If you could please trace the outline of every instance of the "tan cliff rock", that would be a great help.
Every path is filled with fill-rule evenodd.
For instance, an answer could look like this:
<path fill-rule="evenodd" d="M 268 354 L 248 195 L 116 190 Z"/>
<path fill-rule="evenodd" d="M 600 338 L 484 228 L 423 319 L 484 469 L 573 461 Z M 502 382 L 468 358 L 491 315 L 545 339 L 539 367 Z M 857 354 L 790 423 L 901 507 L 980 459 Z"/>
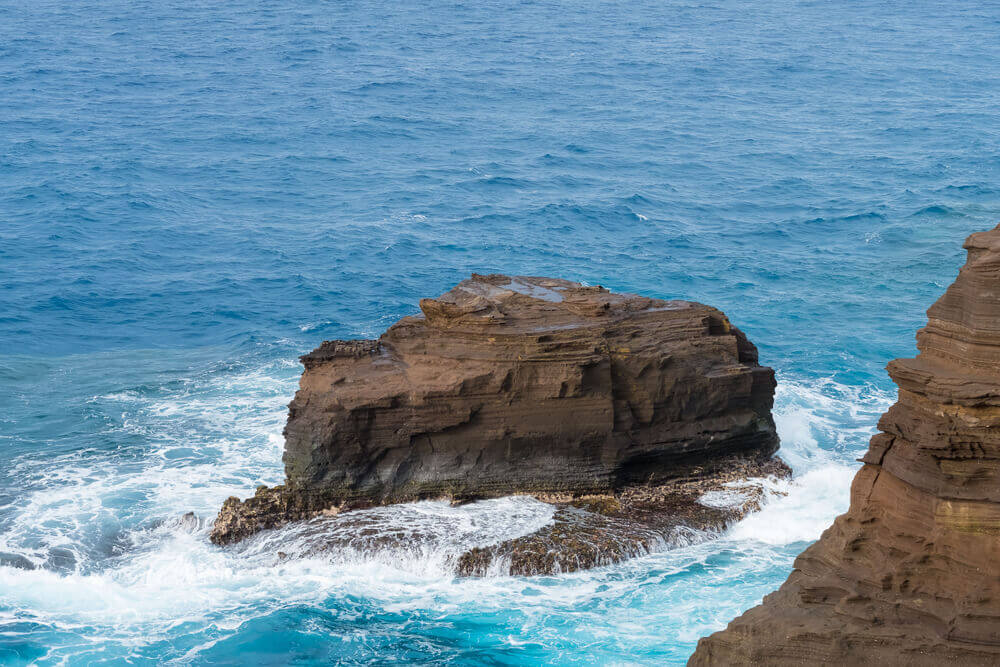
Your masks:
<path fill-rule="evenodd" d="M 700 641 L 689 665 L 995 665 L 1000 664 L 1000 227 L 967 238 L 968 260 L 955 282 L 928 311 L 928 325 L 917 333 L 918 357 L 891 361 L 887 369 L 899 388 L 898 402 L 884 414 L 851 488 L 851 508 L 795 560 L 794 571 L 780 589 L 730 624 L 728 628 Z"/>

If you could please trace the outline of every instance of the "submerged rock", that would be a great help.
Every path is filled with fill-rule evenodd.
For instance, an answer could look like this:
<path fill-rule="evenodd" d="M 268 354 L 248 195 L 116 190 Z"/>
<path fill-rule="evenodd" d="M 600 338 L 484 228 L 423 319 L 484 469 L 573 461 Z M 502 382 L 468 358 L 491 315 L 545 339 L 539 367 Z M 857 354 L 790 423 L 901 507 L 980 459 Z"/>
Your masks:
<path fill-rule="evenodd" d="M 651 299 L 555 279 L 473 275 L 439 298 L 420 301 L 421 315 L 402 318 L 377 340 L 329 341 L 301 359 L 305 368 L 285 429 L 286 484 L 273 488 L 261 487 L 251 499 L 228 498 L 215 523 L 211 540 L 222 545 L 291 521 L 372 506 L 434 498 L 459 502 L 522 493 L 557 496 L 568 501 L 583 496 L 603 496 L 624 509 L 590 514 L 618 521 L 640 507 L 621 501 L 627 491 L 726 478 L 735 460 L 746 469 L 782 469 L 770 459 L 779 446 L 771 414 L 774 385 L 773 370 L 758 364 L 756 348 L 718 310 L 698 303 Z M 663 500 L 662 511 L 676 502 Z"/>
<path fill-rule="evenodd" d="M 0 566 L 5 566 L 28 570 L 32 570 L 36 569 L 36 564 L 26 557 L 20 554 L 6 552 L 0 551 Z"/>
<path fill-rule="evenodd" d="M 965 244 L 969 259 L 954 283 L 928 311 L 928 325 L 917 333 L 918 357 L 891 361 L 887 369 L 899 388 L 898 402 L 884 414 L 851 489 L 851 508 L 795 560 L 795 569 L 781 588 L 721 631 L 701 640 L 690 665 L 746 665 L 859 664 L 923 666 L 1000 664 L 1000 229 L 970 235 Z"/>

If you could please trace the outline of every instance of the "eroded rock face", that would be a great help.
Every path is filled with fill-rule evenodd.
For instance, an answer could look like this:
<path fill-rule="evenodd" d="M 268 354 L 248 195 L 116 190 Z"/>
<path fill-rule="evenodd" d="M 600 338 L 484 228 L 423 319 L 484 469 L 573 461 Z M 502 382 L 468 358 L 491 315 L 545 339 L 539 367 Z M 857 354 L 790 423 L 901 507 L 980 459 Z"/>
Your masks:
<path fill-rule="evenodd" d="M 615 495 L 630 487 L 659 485 L 721 473 L 724 459 L 734 456 L 763 465 L 779 446 L 770 412 L 774 387 L 773 370 L 758 365 L 756 348 L 716 309 L 693 302 L 656 300 L 555 279 L 475 275 L 439 298 L 420 301 L 421 315 L 401 319 L 376 340 L 326 342 L 302 359 L 305 369 L 285 429 L 286 484 L 272 489 L 261 488 L 253 498 L 227 500 L 215 524 L 212 540 L 222 545 L 285 522 L 361 507 L 440 497 L 461 501 L 513 494 Z"/>
<path fill-rule="evenodd" d="M 1000 227 L 967 238 L 968 261 L 956 281 L 928 311 L 928 325 L 917 333 L 919 356 L 891 361 L 887 369 L 899 388 L 898 402 L 885 413 L 851 488 L 851 508 L 795 561 L 795 569 L 783 586 L 722 631 L 700 641 L 690 665 L 797 665 L 808 664 L 939 665 L 1000 665 Z"/>

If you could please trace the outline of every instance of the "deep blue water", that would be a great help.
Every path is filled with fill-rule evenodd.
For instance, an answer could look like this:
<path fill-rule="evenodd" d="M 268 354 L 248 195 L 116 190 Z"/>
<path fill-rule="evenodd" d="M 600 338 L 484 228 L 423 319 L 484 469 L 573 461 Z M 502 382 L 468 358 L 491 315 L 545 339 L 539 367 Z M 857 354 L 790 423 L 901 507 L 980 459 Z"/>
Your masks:
<path fill-rule="evenodd" d="M 962 262 L 961 239 L 1000 218 L 1000 6 L 975 2 L 436 2 L 409 3 L 0 1 L 0 564 L 0 662 L 15 664 L 304 664 L 333 661 L 456 664 L 683 664 L 698 637 L 719 628 L 786 578 L 794 556 L 844 508 L 856 457 L 894 393 L 882 367 L 892 357 L 913 353 L 913 333 Z M 780 374 L 776 416 L 796 480 L 763 511 L 716 540 L 585 573 L 539 578 L 453 579 L 447 559 L 471 540 L 515 534 L 545 517 L 544 507 L 514 498 L 460 509 L 426 502 L 387 519 L 422 523 L 437 540 L 418 552 L 345 553 L 275 565 L 258 550 L 220 550 L 207 543 L 207 525 L 223 498 L 280 480 L 281 426 L 299 371 L 295 357 L 327 338 L 372 336 L 473 271 L 559 276 L 662 297 L 701 300 L 724 309 Z M 202 520 L 197 526 L 177 520 L 190 509 Z"/>

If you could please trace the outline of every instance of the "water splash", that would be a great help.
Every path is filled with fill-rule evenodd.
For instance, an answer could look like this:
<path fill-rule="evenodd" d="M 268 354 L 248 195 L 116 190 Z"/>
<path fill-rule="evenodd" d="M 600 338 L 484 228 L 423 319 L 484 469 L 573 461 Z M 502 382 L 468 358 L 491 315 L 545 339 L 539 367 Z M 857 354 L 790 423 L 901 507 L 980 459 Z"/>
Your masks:
<path fill-rule="evenodd" d="M 353 609 L 374 639 L 358 652 L 379 655 L 395 631 L 382 625 L 401 615 L 430 626 L 492 617 L 486 636 L 526 651 L 582 641 L 576 628 L 588 627 L 595 656 L 639 649 L 668 661 L 673 654 L 650 627 L 672 627 L 681 641 L 691 642 L 754 601 L 787 568 L 802 542 L 814 538 L 846 504 L 846 489 L 854 469 L 843 453 L 860 451 L 877 415 L 891 397 L 871 387 L 852 387 L 829 380 L 805 383 L 782 377 L 774 409 L 786 459 L 794 462 L 796 477 L 774 485 L 763 508 L 713 540 L 697 531 L 674 536 L 666 545 L 621 564 L 590 571 L 527 579 L 505 576 L 501 563 L 483 578 L 455 579 L 454 559 L 469 547 L 490 545 L 538 530 L 552 520 L 552 507 L 528 497 L 501 498 L 453 508 L 445 502 L 420 502 L 319 519 L 265 532 L 233 548 L 219 549 L 206 540 L 214 510 L 228 493 L 248 494 L 258 478 L 279 477 L 277 432 L 284 417 L 282 406 L 295 378 L 281 363 L 252 371 L 207 374 L 195 383 L 102 395 L 94 399 L 125 415 L 116 428 L 141 429 L 152 444 L 147 455 L 124 467 L 111 453 L 76 454 L 44 462 L 20 460 L 18 472 L 36 477 L 37 489 L 15 506 L 0 549 L 28 554 L 37 570 L 0 566 L 0 625 L 32 622 L 54 647 L 52 656 L 127 655 L 153 645 L 162 659 L 205 659 L 248 624 L 273 623 L 287 610 Z M 97 549 L 92 538 L 104 521 L 111 522 L 112 548 Z M 74 554 L 71 567 L 51 563 L 51 553 L 63 548 Z M 85 652 L 76 640 L 61 646 L 55 637 L 88 637 Z M 575 624 L 568 629 L 562 620 L 571 614 Z M 138 508 L 130 508 L 129 497 L 139 498 Z M 171 456 L 183 444 L 183 456 Z"/>

